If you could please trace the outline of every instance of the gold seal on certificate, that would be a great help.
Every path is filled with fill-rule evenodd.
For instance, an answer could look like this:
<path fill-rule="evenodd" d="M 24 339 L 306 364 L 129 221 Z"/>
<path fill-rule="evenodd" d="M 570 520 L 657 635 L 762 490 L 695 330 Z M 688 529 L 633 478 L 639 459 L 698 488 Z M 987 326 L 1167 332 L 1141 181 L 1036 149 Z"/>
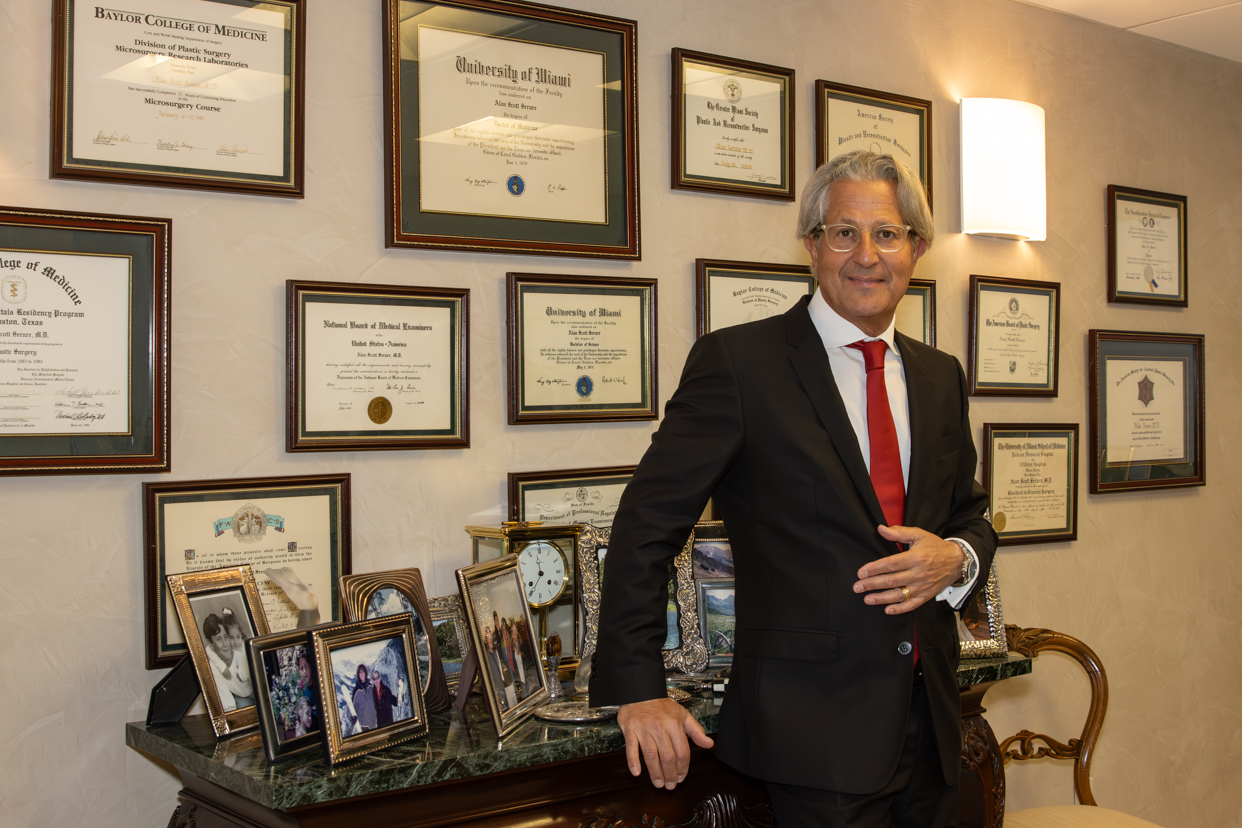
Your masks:
<path fill-rule="evenodd" d="M 373 423 L 380 424 L 384 424 L 391 418 L 393 410 L 391 402 L 387 399 L 381 396 L 375 398 L 369 403 L 367 411 L 369 417 Z"/>
<path fill-rule="evenodd" d="M 999 533 L 1004 530 L 1006 525 L 1006 515 L 1002 512 L 997 512 L 993 518 L 993 529 Z"/>
<path fill-rule="evenodd" d="M 970 393 L 974 395 L 1037 396 L 1057 396 L 1060 283 L 1005 279 L 972 275 L 969 309 L 971 337 L 969 356 Z"/>

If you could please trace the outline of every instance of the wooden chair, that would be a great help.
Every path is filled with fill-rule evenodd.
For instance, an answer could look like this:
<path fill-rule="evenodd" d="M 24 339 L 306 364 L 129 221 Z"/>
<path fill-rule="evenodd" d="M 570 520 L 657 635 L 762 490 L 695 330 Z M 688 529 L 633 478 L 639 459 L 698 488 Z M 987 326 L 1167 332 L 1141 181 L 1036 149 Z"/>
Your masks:
<path fill-rule="evenodd" d="M 1090 765 L 1107 708 L 1108 686 L 1105 670 L 1097 655 L 1083 642 L 1071 636 L 1045 629 L 1006 625 L 1007 648 L 1032 658 L 1046 650 L 1061 652 L 1075 659 L 1086 672 L 1092 686 L 1089 711 L 1080 737 L 1065 744 L 1045 735 L 1023 730 L 1003 741 L 999 747 L 1005 763 L 1046 757 L 1074 761 L 1074 792 L 1079 805 L 1042 807 L 1004 813 L 1004 828 L 1160 828 L 1153 823 L 1113 810 L 1097 806 L 1090 785 Z"/>

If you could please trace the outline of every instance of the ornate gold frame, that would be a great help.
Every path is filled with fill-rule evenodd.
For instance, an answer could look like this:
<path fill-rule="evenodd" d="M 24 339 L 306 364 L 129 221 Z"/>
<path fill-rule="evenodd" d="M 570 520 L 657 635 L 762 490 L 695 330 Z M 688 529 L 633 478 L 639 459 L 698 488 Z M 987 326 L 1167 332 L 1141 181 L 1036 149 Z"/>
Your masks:
<path fill-rule="evenodd" d="M 977 592 L 969 607 L 976 607 L 986 614 L 989 638 L 983 639 L 968 639 L 962 635 L 960 639 L 960 658 L 988 658 L 1006 655 L 1008 651 L 996 566 L 994 561 L 982 589 Z M 961 635 L 961 626 L 959 622 L 959 635 Z"/>

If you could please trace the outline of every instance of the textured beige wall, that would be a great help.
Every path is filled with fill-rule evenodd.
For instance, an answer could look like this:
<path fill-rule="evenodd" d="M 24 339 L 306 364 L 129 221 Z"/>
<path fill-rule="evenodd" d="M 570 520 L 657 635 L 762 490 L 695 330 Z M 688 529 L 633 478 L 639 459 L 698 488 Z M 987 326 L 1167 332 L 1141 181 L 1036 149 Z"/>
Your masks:
<path fill-rule="evenodd" d="M 1089 327 L 1206 333 L 1209 486 L 1188 491 L 1082 497 L 1078 542 L 1004 549 L 998 558 L 1006 616 L 1013 622 L 1068 631 L 1092 643 L 1110 670 L 1113 700 L 1093 772 L 1100 802 L 1174 828 L 1242 825 L 1242 736 L 1240 568 L 1230 531 L 1239 513 L 1239 403 L 1237 275 L 1242 268 L 1242 66 L 1007 0 L 771 0 L 764 4 L 723 0 L 578 0 L 581 7 L 639 20 L 643 262 L 633 263 L 386 250 L 383 245 L 381 40 L 379 2 L 315 0 L 309 4 L 306 200 L 294 201 L 48 180 L 50 3 L 2 0 L 0 36 L 0 204 L 173 217 L 172 370 L 173 475 L 0 479 L 0 615 L 6 629 L 0 649 L 0 823 L 9 826 L 152 826 L 165 824 L 180 786 L 169 769 L 123 746 L 123 723 L 141 718 L 156 674 L 142 670 L 141 481 L 351 471 L 356 571 L 418 565 L 433 593 L 452 591 L 454 569 L 470 561 L 463 525 L 502 519 L 506 472 L 636 462 L 647 444 L 651 424 L 507 427 L 504 412 L 504 273 L 509 270 L 660 278 L 660 385 L 667 400 L 693 337 L 692 264 L 695 256 L 804 263 L 791 205 L 669 191 L 669 51 L 677 46 L 793 67 L 797 72 L 799 184 L 812 167 L 812 81 L 821 78 L 934 100 L 934 171 L 940 240 L 917 274 L 939 280 L 939 345 L 964 358 L 968 274 L 1053 280 L 1063 283 L 1061 391 L 1056 399 L 978 401 L 972 421 L 1081 422 L 1086 439 L 1085 332 Z M 286 278 L 461 286 L 472 289 L 472 448 L 464 451 L 289 455 L 284 452 L 284 286 Z M 957 105 L 961 96 L 1013 97 L 1040 104 L 1047 112 L 1049 240 L 1027 246 L 958 235 Z M 1106 304 L 1103 191 L 1109 182 L 1189 195 L 1191 303 L 1187 310 L 1157 310 Z M 989 696 L 998 733 L 1012 732 L 1021 721 L 1066 732 L 1078 726 L 1085 685 L 1047 657 L 1032 678 L 1014 680 Z M 1068 802 L 1070 777 L 1064 769 L 1023 768 L 1011 774 L 1010 807 Z"/>

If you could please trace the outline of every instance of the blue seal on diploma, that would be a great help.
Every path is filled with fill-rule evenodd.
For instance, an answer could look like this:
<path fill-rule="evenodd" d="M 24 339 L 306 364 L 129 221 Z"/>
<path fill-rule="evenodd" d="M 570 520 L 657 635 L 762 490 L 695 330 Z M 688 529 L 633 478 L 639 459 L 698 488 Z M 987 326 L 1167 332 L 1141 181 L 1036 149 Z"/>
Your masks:
<path fill-rule="evenodd" d="M 593 390 L 593 381 L 589 376 L 583 375 L 576 381 L 575 390 L 579 396 L 585 398 L 590 396 Z"/>
<path fill-rule="evenodd" d="M 506 186 L 511 195 L 517 196 L 521 196 L 524 192 L 526 186 L 524 180 L 517 174 L 511 176 L 507 179 Z"/>

